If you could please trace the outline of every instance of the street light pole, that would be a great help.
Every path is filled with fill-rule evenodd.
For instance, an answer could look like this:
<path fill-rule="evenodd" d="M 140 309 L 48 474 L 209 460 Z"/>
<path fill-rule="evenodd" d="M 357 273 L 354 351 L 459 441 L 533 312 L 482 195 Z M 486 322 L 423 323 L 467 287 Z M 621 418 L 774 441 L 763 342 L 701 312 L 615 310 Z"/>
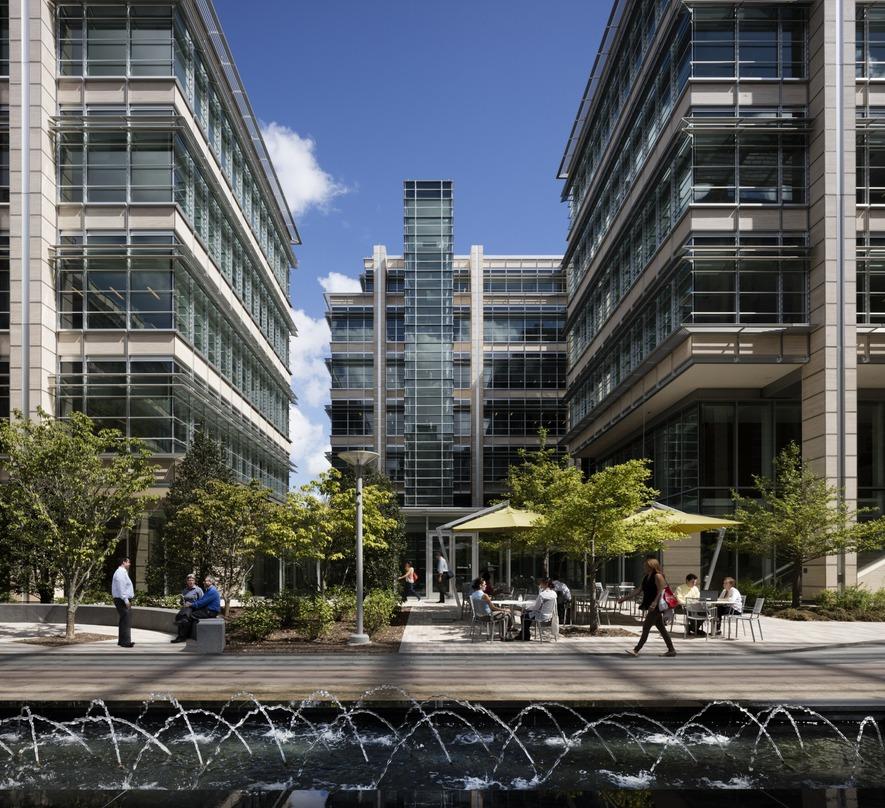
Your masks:
<path fill-rule="evenodd" d="M 348 645 L 365 645 L 371 642 L 369 637 L 364 631 L 364 609 L 363 600 L 364 596 L 363 567 L 363 475 L 364 469 L 380 457 L 378 453 L 366 450 L 357 450 L 353 451 L 342 452 L 339 456 L 354 468 L 356 477 L 356 626 L 356 630 L 348 639 Z"/>

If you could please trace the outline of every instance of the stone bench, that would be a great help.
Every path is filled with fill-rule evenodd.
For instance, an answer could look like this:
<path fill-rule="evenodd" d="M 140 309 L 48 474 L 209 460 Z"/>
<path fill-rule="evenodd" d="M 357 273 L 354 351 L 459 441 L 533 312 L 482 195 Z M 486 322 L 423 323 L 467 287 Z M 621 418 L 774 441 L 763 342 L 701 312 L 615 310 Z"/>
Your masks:
<path fill-rule="evenodd" d="M 0 604 L 0 623 L 39 623 L 66 624 L 67 608 L 65 604 L 13 603 Z M 133 606 L 131 610 L 131 624 L 133 628 L 152 631 L 172 636 L 178 632 L 174 619 L 178 610 L 153 607 Z M 194 642 L 188 643 L 188 647 L 199 653 L 219 654 L 223 652 L 225 640 L 224 619 L 213 618 L 194 626 Z M 117 626 L 119 618 L 114 605 L 85 604 L 78 607 L 76 614 L 77 625 Z"/>
<path fill-rule="evenodd" d="M 191 639 L 196 642 L 187 644 L 189 649 L 193 644 L 195 650 L 199 653 L 212 654 L 222 654 L 225 647 L 225 620 L 220 617 L 201 619 L 193 626 Z"/>

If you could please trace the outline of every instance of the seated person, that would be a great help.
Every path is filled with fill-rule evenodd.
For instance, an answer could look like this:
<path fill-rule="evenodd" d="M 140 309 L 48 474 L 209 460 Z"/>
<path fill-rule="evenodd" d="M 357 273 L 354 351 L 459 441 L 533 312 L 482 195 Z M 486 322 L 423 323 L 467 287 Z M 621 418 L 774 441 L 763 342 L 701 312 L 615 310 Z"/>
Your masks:
<path fill-rule="evenodd" d="M 703 637 L 705 633 L 701 628 L 703 621 L 700 617 L 692 617 L 688 614 L 691 610 L 691 606 L 688 602 L 697 602 L 700 598 L 700 591 L 698 585 L 698 576 L 690 572 L 685 579 L 685 583 L 681 584 L 676 588 L 675 595 L 680 605 L 684 607 L 686 624 L 686 632 L 689 634 L 696 634 Z"/>
<path fill-rule="evenodd" d="M 220 595 L 214 584 L 214 578 L 207 575 L 204 581 L 205 591 L 201 597 L 191 603 L 190 610 L 185 619 L 181 621 L 176 621 L 178 626 L 178 635 L 170 641 L 176 643 L 184 642 L 191 637 L 194 624 L 203 619 L 215 618 L 220 613 Z"/>
<path fill-rule="evenodd" d="M 522 617 L 522 625 L 521 640 L 529 641 L 532 622 L 551 623 L 557 607 L 557 597 L 552 580 L 548 578 L 538 578 L 539 594 L 534 603 L 526 607 Z"/>
<path fill-rule="evenodd" d="M 716 634 L 721 634 L 721 622 L 723 616 L 738 615 L 742 614 L 742 597 L 735 585 L 735 579 L 731 577 L 726 577 L 723 581 L 723 589 L 718 598 L 719 601 L 729 601 L 726 605 L 719 604 L 717 608 Z"/>
<path fill-rule="evenodd" d="M 484 591 L 485 583 L 481 578 L 476 578 L 471 585 L 472 591 L 470 597 L 475 614 L 482 616 L 490 616 L 493 622 L 500 624 L 502 640 L 508 636 L 512 628 L 512 616 L 508 610 L 496 606 L 492 603 L 489 595 Z"/>
<path fill-rule="evenodd" d="M 480 578 L 483 583 L 483 591 L 491 598 L 495 593 L 495 589 L 493 584 L 491 571 L 487 569 L 480 573 Z"/>
<path fill-rule="evenodd" d="M 175 622 L 179 623 L 186 620 L 191 611 L 193 602 L 197 600 L 203 596 L 203 591 L 200 587 L 196 585 L 196 578 L 194 574 L 190 574 L 186 576 L 186 582 L 181 594 L 181 606 L 175 618 Z"/>
<path fill-rule="evenodd" d="M 557 596 L 557 610 L 560 623 L 565 623 L 565 612 L 572 599 L 571 593 L 569 587 L 557 577 L 553 577 L 552 580 L 554 590 Z"/>

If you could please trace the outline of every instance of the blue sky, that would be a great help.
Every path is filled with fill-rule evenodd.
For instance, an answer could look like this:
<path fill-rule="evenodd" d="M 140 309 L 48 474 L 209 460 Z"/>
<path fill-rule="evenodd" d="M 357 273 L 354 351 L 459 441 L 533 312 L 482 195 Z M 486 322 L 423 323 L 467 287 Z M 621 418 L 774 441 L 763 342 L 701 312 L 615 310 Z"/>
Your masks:
<path fill-rule="evenodd" d="M 483 244 L 487 252 L 557 254 L 565 247 L 566 214 L 555 173 L 611 7 L 606 0 L 252 0 L 215 0 L 217 9 L 303 239 L 290 289 L 300 336 L 293 339 L 293 386 L 300 402 L 292 415 L 293 458 L 299 469 L 292 482 L 299 485 L 323 469 L 329 422 L 322 407 L 328 399 L 328 377 L 322 360 L 328 351 L 328 332 L 323 316 L 323 289 L 347 290 L 374 244 L 386 244 L 392 254 L 402 251 L 401 181 L 406 178 L 448 178 L 455 182 L 455 250 L 464 254 L 471 244 Z"/>

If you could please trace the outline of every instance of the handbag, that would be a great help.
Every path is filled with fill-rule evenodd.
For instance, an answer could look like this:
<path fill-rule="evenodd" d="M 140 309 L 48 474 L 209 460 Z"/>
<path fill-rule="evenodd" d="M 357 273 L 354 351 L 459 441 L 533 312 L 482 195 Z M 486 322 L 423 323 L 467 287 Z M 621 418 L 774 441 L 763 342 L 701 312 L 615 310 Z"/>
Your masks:
<path fill-rule="evenodd" d="M 661 612 L 666 612 L 667 610 L 675 608 L 678 604 L 678 600 L 670 587 L 668 582 L 659 600 L 658 605 Z"/>

